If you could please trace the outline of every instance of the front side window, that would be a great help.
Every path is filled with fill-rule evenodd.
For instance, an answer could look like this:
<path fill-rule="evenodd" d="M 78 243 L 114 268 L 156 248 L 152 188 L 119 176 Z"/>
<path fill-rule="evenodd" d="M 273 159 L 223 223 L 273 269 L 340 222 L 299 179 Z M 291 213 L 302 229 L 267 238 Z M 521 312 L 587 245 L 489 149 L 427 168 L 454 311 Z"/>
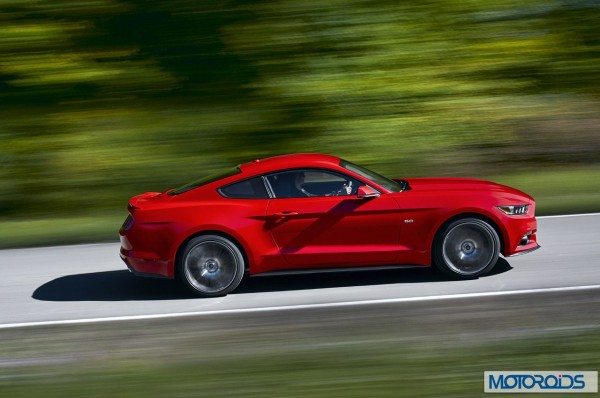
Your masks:
<path fill-rule="evenodd" d="M 341 166 L 385 188 L 392 192 L 399 192 L 403 190 L 403 186 L 399 183 L 364 167 L 360 166 L 344 160 L 340 160 L 340 166 Z"/>
<path fill-rule="evenodd" d="M 289 198 L 312 197 L 335 196 L 345 196 L 356 195 L 359 184 L 360 185 L 359 181 L 347 176 L 333 172 L 322 170 L 291 170 L 268 175 L 267 180 L 276 198 Z"/>
<path fill-rule="evenodd" d="M 219 190 L 222 195 L 231 198 L 241 198 L 256 199 L 269 198 L 269 196 L 261 176 L 253 178 L 231 184 L 221 188 Z"/>

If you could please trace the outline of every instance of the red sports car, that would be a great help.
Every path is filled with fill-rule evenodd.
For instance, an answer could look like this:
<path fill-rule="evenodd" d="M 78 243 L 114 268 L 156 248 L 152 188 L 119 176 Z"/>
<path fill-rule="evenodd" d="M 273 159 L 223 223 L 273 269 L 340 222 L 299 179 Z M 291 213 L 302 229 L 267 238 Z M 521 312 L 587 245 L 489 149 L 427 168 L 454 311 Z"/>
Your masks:
<path fill-rule="evenodd" d="M 292 154 L 257 160 L 235 167 L 222 174 L 210 176 L 162 193 L 150 192 L 133 197 L 128 204 L 129 215 L 120 230 L 121 247 L 120 254 L 130 270 L 136 274 L 178 278 L 195 293 L 202 296 L 226 295 L 237 287 L 244 276 L 273 272 L 390 265 L 433 265 L 444 272 L 458 278 L 474 278 L 487 273 L 495 266 L 500 253 L 505 256 L 521 254 L 537 249 L 534 199 L 521 191 L 488 181 L 453 178 L 423 178 L 389 179 L 370 170 L 334 156 L 318 154 Z"/>

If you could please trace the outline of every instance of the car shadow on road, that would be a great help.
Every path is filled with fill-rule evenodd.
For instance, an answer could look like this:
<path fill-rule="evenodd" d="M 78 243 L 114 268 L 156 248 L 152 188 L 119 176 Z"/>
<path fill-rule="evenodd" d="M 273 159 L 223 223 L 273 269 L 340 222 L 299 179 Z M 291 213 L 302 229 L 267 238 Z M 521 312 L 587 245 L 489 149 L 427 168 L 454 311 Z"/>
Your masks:
<path fill-rule="evenodd" d="M 142 301 L 190 299 L 193 295 L 173 280 L 136 277 L 127 270 L 116 270 L 63 276 L 50 281 L 38 287 L 32 294 L 32 298 L 43 301 Z M 451 279 L 428 268 L 407 268 L 399 269 L 290 275 L 265 276 L 246 278 L 233 294 L 300 290 L 390 284 L 401 284 L 451 281 Z M 500 274 L 513 269 L 505 259 L 500 258 L 491 273 L 484 277 Z"/>

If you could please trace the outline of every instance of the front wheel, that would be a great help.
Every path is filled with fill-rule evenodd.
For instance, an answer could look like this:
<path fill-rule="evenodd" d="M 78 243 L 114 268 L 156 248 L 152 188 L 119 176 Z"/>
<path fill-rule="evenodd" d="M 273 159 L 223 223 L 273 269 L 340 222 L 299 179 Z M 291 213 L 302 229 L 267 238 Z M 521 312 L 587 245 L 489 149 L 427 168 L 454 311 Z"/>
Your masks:
<path fill-rule="evenodd" d="M 184 248 L 178 266 L 178 275 L 180 280 L 194 293 L 199 296 L 209 297 L 222 296 L 231 292 L 239 285 L 244 275 L 245 267 L 244 257 L 237 245 L 227 238 L 217 235 L 203 235 L 191 239 Z"/>
<path fill-rule="evenodd" d="M 500 239 L 495 229 L 486 221 L 475 218 L 463 218 L 448 224 L 437 237 L 433 249 L 433 258 L 435 266 L 444 273 L 463 279 L 474 278 L 488 273 L 495 265 L 498 259 L 500 250 Z"/>

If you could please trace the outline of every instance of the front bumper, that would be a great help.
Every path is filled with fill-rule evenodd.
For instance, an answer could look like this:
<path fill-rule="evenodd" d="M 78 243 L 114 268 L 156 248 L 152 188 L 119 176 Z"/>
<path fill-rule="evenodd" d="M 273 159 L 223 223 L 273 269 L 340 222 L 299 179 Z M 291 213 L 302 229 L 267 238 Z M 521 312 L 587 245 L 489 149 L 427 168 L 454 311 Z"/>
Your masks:
<path fill-rule="evenodd" d="M 506 228 L 507 234 L 507 238 L 504 243 L 503 254 L 506 257 L 529 253 L 539 248 L 540 246 L 537 241 L 537 219 L 532 215 L 528 216 L 505 216 L 503 222 Z M 522 240 L 526 235 L 527 237 L 526 241 Z"/>
<path fill-rule="evenodd" d="M 536 243 L 535 247 L 515 252 L 514 254 L 510 255 L 511 256 L 517 256 L 529 253 L 539 249 L 541 247 L 540 245 Z"/>

